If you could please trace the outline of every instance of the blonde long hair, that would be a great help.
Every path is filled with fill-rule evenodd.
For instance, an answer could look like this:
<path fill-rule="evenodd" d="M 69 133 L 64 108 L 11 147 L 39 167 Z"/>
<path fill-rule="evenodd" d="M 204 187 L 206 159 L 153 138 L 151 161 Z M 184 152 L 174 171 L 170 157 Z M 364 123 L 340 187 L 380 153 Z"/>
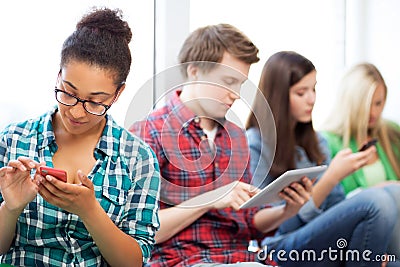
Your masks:
<path fill-rule="evenodd" d="M 377 67 L 370 63 L 361 63 L 351 68 L 344 76 L 341 81 L 339 88 L 339 92 L 336 105 L 324 126 L 324 130 L 334 133 L 342 137 L 343 147 L 348 147 L 351 138 L 354 138 L 359 145 L 366 141 L 368 136 L 374 137 L 378 138 L 379 142 L 383 148 L 398 178 L 400 178 L 400 159 L 399 150 L 396 154 L 392 147 L 393 144 L 400 144 L 400 132 L 382 118 L 379 118 L 377 123 L 373 128 L 369 129 L 368 124 L 371 104 L 374 92 L 379 85 L 383 85 L 385 92 L 385 102 L 387 95 L 387 86 L 380 72 Z"/>

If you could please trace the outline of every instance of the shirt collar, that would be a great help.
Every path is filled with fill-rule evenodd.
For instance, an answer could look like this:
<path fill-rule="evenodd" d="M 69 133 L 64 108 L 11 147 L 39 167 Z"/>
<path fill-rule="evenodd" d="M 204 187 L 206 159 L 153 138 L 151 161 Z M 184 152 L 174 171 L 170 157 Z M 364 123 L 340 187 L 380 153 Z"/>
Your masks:
<path fill-rule="evenodd" d="M 167 105 L 171 111 L 173 116 L 177 119 L 180 125 L 183 125 L 183 127 L 187 127 L 191 124 L 193 124 L 197 127 L 200 128 L 200 120 L 199 116 L 189 109 L 181 100 L 179 96 L 181 92 L 181 90 L 177 90 L 173 92 L 172 91 L 172 95 L 167 102 Z M 227 119 L 224 118 L 220 119 L 217 127 L 220 128 L 222 127 L 219 125 L 224 125 L 224 124 L 226 120 Z"/>
<path fill-rule="evenodd" d="M 106 114 L 105 119 L 106 119 L 106 123 L 99 141 L 97 145 L 96 144 L 95 155 L 96 159 L 97 157 L 96 151 L 98 151 L 110 157 L 113 162 L 115 162 L 118 156 L 122 131 L 121 128 L 120 128 L 109 114 Z"/>
<path fill-rule="evenodd" d="M 181 90 L 177 90 L 172 93 L 172 97 L 167 101 L 167 105 L 171 111 L 173 116 L 177 119 L 180 125 L 187 126 L 191 123 L 193 123 L 197 126 L 199 127 L 200 120 L 198 116 L 185 105 L 184 104 L 181 100 L 179 96 L 181 92 Z"/>
<path fill-rule="evenodd" d="M 52 109 L 42 116 L 38 122 L 38 149 L 43 149 L 43 148 L 48 146 L 54 142 L 55 141 L 55 137 L 53 128 L 52 123 L 52 118 L 58 108 L 55 105 Z"/>
<path fill-rule="evenodd" d="M 106 119 L 106 123 L 99 141 L 96 146 L 95 151 L 95 158 L 98 158 L 101 154 L 110 156 L 113 162 L 116 160 L 120 144 L 120 138 L 123 131 L 120 131 L 118 126 L 111 116 L 111 115 L 106 114 L 105 119 Z M 54 153 L 57 149 L 54 131 L 52 123 L 52 119 L 54 114 L 58 111 L 58 107 L 56 105 L 48 112 L 42 116 L 38 123 L 38 148 L 42 149 L 48 146 L 54 145 L 55 147 Z M 100 154 L 96 152 L 100 152 Z"/>

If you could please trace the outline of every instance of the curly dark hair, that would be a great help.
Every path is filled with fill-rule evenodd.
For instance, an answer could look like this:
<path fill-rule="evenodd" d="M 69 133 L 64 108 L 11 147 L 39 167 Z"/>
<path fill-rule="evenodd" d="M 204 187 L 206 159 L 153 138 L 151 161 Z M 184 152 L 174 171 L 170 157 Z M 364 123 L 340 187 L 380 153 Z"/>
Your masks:
<path fill-rule="evenodd" d="M 74 60 L 92 65 L 108 71 L 114 77 L 116 85 L 120 84 L 125 81 L 129 73 L 132 59 L 129 47 L 129 43 L 132 38 L 132 32 L 127 22 L 122 19 L 122 11 L 118 9 L 112 10 L 105 8 L 93 8 L 93 10 L 87 14 L 77 23 L 75 31 L 66 39 L 62 47 L 60 67 L 62 67 Z"/>

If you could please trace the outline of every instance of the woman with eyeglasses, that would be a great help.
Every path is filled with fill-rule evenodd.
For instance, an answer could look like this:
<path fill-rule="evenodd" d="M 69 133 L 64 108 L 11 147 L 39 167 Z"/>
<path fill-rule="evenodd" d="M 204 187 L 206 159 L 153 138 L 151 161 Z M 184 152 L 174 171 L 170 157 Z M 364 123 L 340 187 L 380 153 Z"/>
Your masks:
<path fill-rule="evenodd" d="M 0 247 L 1 263 L 22 266 L 141 266 L 149 258 L 154 242 L 154 235 L 158 227 L 159 170 L 156 157 L 147 145 L 116 124 L 107 111 L 124 90 L 131 63 L 129 44 L 132 34 L 128 24 L 123 20 L 121 10 L 95 9 L 78 21 L 75 32 L 67 38 L 62 47 L 60 69 L 55 87 L 55 95 L 58 105 L 39 118 L 8 126 L 0 135 Z M 67 182 L 62 181 L 51 175 L 41 175 L 39 170 L 42 165 L 67 171 Z"/>

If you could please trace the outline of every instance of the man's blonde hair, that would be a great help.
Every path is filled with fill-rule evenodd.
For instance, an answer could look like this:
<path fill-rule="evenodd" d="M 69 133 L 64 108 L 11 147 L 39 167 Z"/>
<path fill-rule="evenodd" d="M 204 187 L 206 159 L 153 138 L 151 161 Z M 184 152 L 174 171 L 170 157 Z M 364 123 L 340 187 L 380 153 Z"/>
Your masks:
<path fill-rule="evenodd" d="M 258 62 L 259 60 L 258 54 L 259 50 L 250 40 L 246 35 L 233 26 L 228 24 L 217 24 L 199 28 L 190 34 L 185 41 L 180 51 L 178 58 L 180 63 L 189 63 L 191 62 L 205 72 L 209 71 L 213 64 L 201 63 L 204 62 L 211 62 L 220 63 L 222 60 L 224 52 L 227 52 L 234 57 L 246 63 L 251 64 Z M 186 78 L 186 69 L 182 71 Z M 183 66 L 187 66 L 189 64 L 183 64 Z"/>

